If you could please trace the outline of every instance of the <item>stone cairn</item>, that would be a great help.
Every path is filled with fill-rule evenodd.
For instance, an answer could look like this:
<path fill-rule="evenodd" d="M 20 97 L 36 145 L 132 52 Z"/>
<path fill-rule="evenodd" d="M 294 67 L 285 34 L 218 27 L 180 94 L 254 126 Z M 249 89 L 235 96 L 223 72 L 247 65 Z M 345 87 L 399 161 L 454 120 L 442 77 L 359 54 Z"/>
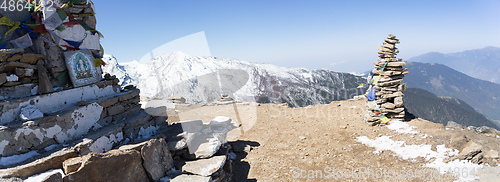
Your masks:
<path fill-rule="evenodd" d="M 396 54 L 400 51 L 396 48 L 396 44 L 400 43 L 394 34 L 389 34 L 389 36 L 385 39 L 383 45 L 378 46 L 378 50 L 379 57 L 378 61 L 374 62 L 374 67 L 368 79 L 369 81 L 369 88 L 366 95 L 372 94 L 372 102 L 369 96 L 369 101 L 368 105 L 370 112 L 371 110 L 370 116 L 367 120 L 370 122 L 375 122 L 374 124 L 389 122 L 389 119 L 404 119 L 405 115 L 405 109 L 403 103 L 403 92 L 406 88 L 406 84 L 402 83 L 404 75 L 408 74 L 407 68 L 402 68 L 407 64 L 400 58 L 396 58 Z"/>
<path fill-rule="evenodd" d="M 217 117 L 207 124 L 200 120 L 192 121 L 185 121 L 170 125 L 166 116 L 154 116 L 147 113 L 140 107 L 140 90 L 132 86 L 121 87 L 117 78 L 108 74 L 101 76 L 100 67 L 104 66 L 99 58 L 103 53 L 95 27 L 94 4 L 89 0 L 59 0 L 50 7 L 43 7 L 31 13 L 27 11 L 6 11 L 0 8 L 0 70 L 0 181 L 20 181 L 28 179 L 42 182 L 55 181 L 218 181 L 229 181 L 232 173 L 232 160 L 238 147 L 233 148 L 226 139 L 227 132 L 235 128 L 228 117 Z M 75 86 L 67 72 L 78 69 L 67 64 L 65 54 L 69 51 L 78 50 L 92 54 L 96 78 L 90 82 Z M 60 36 L 94 38 L 76 47 L 69 47 Z M 45 14 L 44 8 L 57 8 L 55 14 Z M 184 103 L 186 99 L 179 97 L 174 100 Z M 49 31 L 51 24 L 58 28 Z M 18 28 L 19 24 L 26 28 Z M 49 15 L 54 19 L 45 18 Z"/>

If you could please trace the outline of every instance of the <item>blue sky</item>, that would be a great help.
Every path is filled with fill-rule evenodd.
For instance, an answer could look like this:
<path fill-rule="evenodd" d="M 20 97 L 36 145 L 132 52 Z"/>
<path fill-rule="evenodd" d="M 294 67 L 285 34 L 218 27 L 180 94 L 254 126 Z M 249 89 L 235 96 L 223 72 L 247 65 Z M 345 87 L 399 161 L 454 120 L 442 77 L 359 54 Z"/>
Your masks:
<path fill-rule="evenodd" d="M 101 42 L 107 54 L 114 55 L 121 62 L 139 60 L 144 54 L 165 43 L 201 31 L 205 32 L 212 56 L 223 58 L 232 58 L 259 63 L 269 63 L 287 67 L 324 68 L 335 71 L 350 72 L 362 72 L 372 69 L 372 62 L 377 59 L 377 47 L 390 32 L 398 36 L 401 42 L 398 47 L 400 51 L 399 57 L 405 59 L 429 52 L 449 53 L 492 46 L 500 47 L 500 0 L 410 1 L 345 1 L 293 0 L 281 1 L 259 0 L 212 0 L 187 1 L 171 0 L 138 1 L 126 0 L 120 1 L 94 0 L 98 20 L 97 29 L 105 35 Z"/>

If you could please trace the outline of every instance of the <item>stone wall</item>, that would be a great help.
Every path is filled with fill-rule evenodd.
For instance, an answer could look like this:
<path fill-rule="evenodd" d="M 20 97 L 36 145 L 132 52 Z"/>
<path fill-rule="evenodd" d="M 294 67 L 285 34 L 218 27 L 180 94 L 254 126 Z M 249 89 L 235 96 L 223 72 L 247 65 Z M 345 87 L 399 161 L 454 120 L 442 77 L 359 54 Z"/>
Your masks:
<path fill-rule="evenodd" d="M 7 125 L 3 125 L 0 129 L 0 137 L 2 141 L 2 145 L 0 145 L 0 156 L 7 156 L 19 154 L 35 150 L 39 150 L 54 144 L 62 144 L 84 135 L 91 131 L 96 131 L 103 127 L 113 124 L 117 124 L 132 113 L 138 113 L 140 109 L 139 100 L 139 90 L 133 90 L 124 92 L 110 98 L 109 97 L 85 103 L 77 103 L 82 106 L 76 105 L 65 110 L 53 113 L 45 114 L 45 117 L 25 122 L 14 122 Z M 127 125 L 132 127 L 125 129 L 129 132 L 121 134 L 126 137 L 136 138 L 141 128 L 136 128 L 132 125 Z M 153 119 L 150 117 L 147 119 Z"/>

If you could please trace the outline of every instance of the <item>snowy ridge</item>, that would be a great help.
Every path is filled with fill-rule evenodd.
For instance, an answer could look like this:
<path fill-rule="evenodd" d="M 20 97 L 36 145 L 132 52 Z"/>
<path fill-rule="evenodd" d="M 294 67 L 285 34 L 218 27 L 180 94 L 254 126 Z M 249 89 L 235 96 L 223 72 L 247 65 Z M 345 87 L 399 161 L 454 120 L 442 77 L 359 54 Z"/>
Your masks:
<path fill-rule="evenodd" d="M 198 103 L 206 103 L 211 102 L 220 97 L 220 94 L 228 94 L 235 98 L 243 101 L 280 102 L 286 102 L 294 106 L 303 106 L 313 104 L 321 104 L 328 103 L 334 100 L 341 100 L 350 98 L 363 92 L 356 89 L 357 83 L 364 82 L 363 78 L 346 73 L 338 73 L 323 69 L 311 70 L 300 68 L 288 68 L 267 64 L 257 64 L 246 61 L 241 61 L 233 59 L 221 59 L 214 57 L 193 57 L 181 52 L 175 52 L 171 54 L 153 58 L 148 64 L 142 64 L 136 61 L 118 64 L 115 58 L 109 55 L 104 55 L 104 62 L 108 63 L 103 68 L 103 72 L 115 75 L 120 79 L 123 86 L 132 84 L 137 86 L 141 91 L 141 96 L 153 98 L 160 98 L 165 99 L 173 95 L 180 95 L 186 98 L 187 102 Z M 310 97 L 315 94 L 318 97 Z"/>

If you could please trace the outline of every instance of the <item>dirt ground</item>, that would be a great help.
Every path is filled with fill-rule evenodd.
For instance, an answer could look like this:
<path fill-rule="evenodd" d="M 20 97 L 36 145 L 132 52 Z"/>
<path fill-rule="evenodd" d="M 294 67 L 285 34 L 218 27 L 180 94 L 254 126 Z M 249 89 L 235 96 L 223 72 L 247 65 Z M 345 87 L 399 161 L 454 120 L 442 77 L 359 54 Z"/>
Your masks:
<path fill-rule="evenodd" d="M 418 134 L 398 133 L 383 126 L 372 126 L 363 120 L 364 116 L 367 112 L 365 106 L 367 101 L 361 100 L 335 101 L 327 105 L 317 105 L 300 108 L 291 108 L 286 105 L 271 104 L 244 103 L 221 105 L 201 105 L 193 104 L 177 105 L 175 109 L 168 109 L 169 122 L 174 122 L 186 120 L 202 120 L 206 123 L 217 116 L 226 116 L 233 119 L 236 124 L 239 117 L 241 121 L 244 133 L 237 129 L 230 132 L 227 138 L 233 143 L 241 143 L 252 146 L 243 152 L 237 153 L 237 158 L 233 164 L 233 181 L 454 181 L 458 179 L 449 175 L 438 175 L 437 170 L 422 166 L 429 162 L 420 157 L 415 160 L 404 160 L 388 150 L 374 155 L 375 149 L 367 146 L 357 141 L 357 137 L 366 136 L 371 139 L 382 136 L 390 136 L 393 141 L 404 141 L 408 144 L 430 144 L 435 151 L 437 145 L 445 144 L 449 148 L 460 150 L 465 139 L 472 140 L 480 144 L 485 145 L 490 149 L 500 150 L 500 139 L 493 137 L 480 136 L 471 131 L 465 130 L 448 130 L 442 125 L 419 119 L 413 119 L 407 124 L 417 127 Z M 396 176 L 388 171 L 397 172 Z M 415 171 L 421 172 L 416 175 Z"/>

